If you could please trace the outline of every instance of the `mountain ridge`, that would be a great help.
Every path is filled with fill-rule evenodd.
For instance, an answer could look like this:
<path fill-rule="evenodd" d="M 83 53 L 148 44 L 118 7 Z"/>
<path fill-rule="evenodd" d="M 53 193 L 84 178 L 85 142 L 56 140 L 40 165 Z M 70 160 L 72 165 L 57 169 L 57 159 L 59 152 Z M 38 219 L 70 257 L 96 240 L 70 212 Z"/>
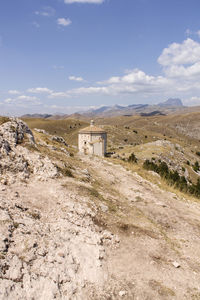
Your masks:
<path fill-rule="evenodd" d="M 106 106 L 106 105 L 84 111 L 78 111 L 74 113 L 70 114 L 59 113 L 51 114 L 38 114 L 40 113 L 22 115 L 21 118 L 34 118 L 55 119 L 61 119 L 72 118 L 83 119 L 87 118 L 106 117 L 122 116 L 139 115 L 143 116 L 147 115 L 151 116 L 156 114 L 165 115 L 186 110 L 190 110 L 190 108 L 183 105 L 182 100 L 178 98 L 170 98 L 163 102 L 156 104 L 132 104 L 125 106 L 116 104 L 111 106 Z"/>

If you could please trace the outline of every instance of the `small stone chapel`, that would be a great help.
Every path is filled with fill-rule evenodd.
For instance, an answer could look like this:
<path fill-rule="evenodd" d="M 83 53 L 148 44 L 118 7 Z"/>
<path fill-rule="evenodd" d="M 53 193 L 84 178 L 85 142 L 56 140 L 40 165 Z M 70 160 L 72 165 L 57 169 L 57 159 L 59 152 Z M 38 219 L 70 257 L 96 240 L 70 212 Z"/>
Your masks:
<path fill-rule="evenodd" d="M 107 142 L 107 133 L 101 128 L 94 126 L 94 122 L 95 121 L 91 120 L 90 126 L 80 130 L 79 132 L 78 139 L 78 144 L 79 152 L 86 154 L 92 155 L 105 156 L 106 152 Z"/>

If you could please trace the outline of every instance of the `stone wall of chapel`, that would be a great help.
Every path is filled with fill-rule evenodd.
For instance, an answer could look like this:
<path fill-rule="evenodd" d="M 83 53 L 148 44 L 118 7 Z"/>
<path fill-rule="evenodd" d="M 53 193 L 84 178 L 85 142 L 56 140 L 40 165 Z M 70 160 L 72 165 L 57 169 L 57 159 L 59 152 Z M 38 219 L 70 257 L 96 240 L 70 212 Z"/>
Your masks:
<path fill-rule="evenodd" d="M 107 134 L 105 133 L 93 133 L 89 134 L 85 133 L 80 133 L 78 139 L 78 147 L 80 152 L 88 154 L 93 154 L 101 156 L 104 156 L 106 152 L 107 142 Z M 103 141 L 98 142 L 99 139 L 102 139 Z M 90 142 L 95 142 L 94 144 L 90 144 Z"/>

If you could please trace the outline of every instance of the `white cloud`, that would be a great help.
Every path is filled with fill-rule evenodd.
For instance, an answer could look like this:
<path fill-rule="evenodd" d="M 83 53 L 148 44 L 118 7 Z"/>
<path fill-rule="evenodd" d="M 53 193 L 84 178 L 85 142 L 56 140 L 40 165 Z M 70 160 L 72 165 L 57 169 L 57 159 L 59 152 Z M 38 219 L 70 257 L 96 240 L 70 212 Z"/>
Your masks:
<path fill-rule="evenodd" d="M 20 96 L 19 96 L 15 98 L 8 98 L 4 100 L 4 103 L 8 104 L 19 105 L 40 105 L 41 103 L 38 98 L 33 96 L 22 95 Z"/>
<path fill-rule="evenodd" d="M 18 100 L 29 101 L 33 102 L 38 100 L 38 98 L 34 96 L 22 95 L 20 96 L 19 96 L 15 99 Z"/>
<path fill-rule="evenodd" d="M 55 9 L 49 6 L 47 6 L 45 7 L 41 10 L 39 11 L 35 11 L 35 15 L 37 15 L 45 17 L 50 17 L 56 14 L 54 13 L 56 12 Z"/>
<path fill-rule="evenodd" d="M 41 94 L 45 93 L 46 94 L 51 94 L 53 91 L 45 87 L 39 87 L 35 88 L 31 88 L 27 90 L 28 93 Z"/>
<path fill-rule="evenodd" d="M 112 77 L 106 81 L 104 82 L 98 82 L 98 84 L 104 83 L 115 84 L 120 82 L 120 77 L 116 76 L 114 76 Z"/>
<path fill-rule="evenodd" d="M 200 60 L 200 44 L 192 39 L 188 38 L 181 44 L 176 43 L 172 43 L 169 47 L 164 49 L 162 53 L 158 59 L 158 63 L 162 65 L 163 66 L 176 65 L 180 65 L 191 64 L 196 62 Z"/>
<path fill-rule="evenodd" d="M 186 35 L 189 36 L 196 36 L 200 37 L 200 30 L 194 31 L 193 31 L 189 29 L 188 28 L 185 32 Z"/>
<path fill-rule="evenodd" d="M 193 78 L 195 76 L 200 75 L 200 62 L 198 62 L 194 64 L 187 67 L 183 66 L 184 65 L 176 66 L 178 65 L 173 65 L 167 68 L 166 68 L 165 72 L 167 76 L 172 78 L 173 77 L 181 78 L 182 77 L 188 78 L 188 80 Z"/>
<path fill-rule="evenodd" d="M 69 18 L 65 19 L 67 18 L 58 18 L 57 20 L 57 24 L 61 26 L 65 26 L 65 27 L 70 25 L 72 22 Z"/>
<path fill-rule="evenodd" d="M 64 0 L 64 3 L 69 4 L 77 3 L 81 3 L 96 4 L 101 4 L 105 1 L 103 0 Z"/>
<path fill-rule="evenodd" d="M 103 82 L 99 82 L 99 84 L 103 84 L 107 86 L 107 88 L 106 93 L 110 93 L 114 95 L 120 94 L 123 93 L 127 94 L 130 93 L 138 93 L 143 91 L 145 93 L 153 93 L 153 92 L 157 93 L 158 90 L 171 85 L 171 81 L 168 79 L 162 76 L 152 76 L 148 75 L 144 72 L 143 71 L 138 69 L 134 69 L 134 70 L 126 72 L 126 75 L 120 77 L 118 76 L 112 77 L 106 81 Z"/>
<path fill-rule="evenodd" d="M 11 98 L 7 98 L 3 101 L 6 103 L 12 103 L 13 101 L 13 99 Z"/>
<path fill-rule="evenodd" d="M 81 77 L 71 76 L 70 76 L 67 78 L 72 81 L 74 81 L 81 82 L 85 80 Z"/>
<path fill-rule="evenodd" d="M 73 89 L 63 92 L 54 92 L 49 95 L 48 98 L 70 98 L 83 95 L 101 94 L 109 94 L 108 88 L 106 87 L 83 87 L 79 88 Z"/>
<path fill-rule="evenodd" d="M 69 97 L 68 92 L 53 92 L 47 97 L 50 98 L 68 98 Z"/>
<path fill-rule="evenodd" d="M 200 76 L 200 43 L 188 38 L 180 44 L 176 43 L 171 44 L 168 48 L 165 48 L 159 58 L 158 57 L 158 62 L 163 66 L 165 75 L 169 78 L 176 78 L 180 84 L 181 80 L 187 80 L 187 82 L 194 82 L 200 79 L 196 79 Z M 182 82 L 185 87 L 189 88 L 189 85 Z"/>
<path fill-rule="evenodd" d="M 73 96 L 77 96 L 87 94 L 85 95 L 96 94 L 109 94 L 109 91 L 107 87 L 80 87 L 82 88 L 73 89 L 68 91 L 68 95 Z"/>
<path fill-rule="evenodd" d="M 7 92 L 11 95 L 19 95 L 20 93 L 20 91 L 16 90 L 10 90 Z"/>
<path fill-rule="evenodd" d="M 190 98 L 185 100 L 184 103 L 185 105 L 196 106 L 200 106 L 200 97 L 196 96 L 194 96 Z"/>

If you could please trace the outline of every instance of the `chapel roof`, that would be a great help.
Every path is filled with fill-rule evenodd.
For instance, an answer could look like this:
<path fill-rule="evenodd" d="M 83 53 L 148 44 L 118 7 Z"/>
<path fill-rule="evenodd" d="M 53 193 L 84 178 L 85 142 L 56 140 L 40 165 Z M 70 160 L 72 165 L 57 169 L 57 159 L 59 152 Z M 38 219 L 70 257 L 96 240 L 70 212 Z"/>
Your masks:
<path fill-rule="evenodd" d="M 106 131 L 99 127 L 95 126 L 94 127 L 94 122 L 95 121 L 91 120 L 90 126 L 87 127 L 80 130 L 79 133 L 106 133 Z"/>

